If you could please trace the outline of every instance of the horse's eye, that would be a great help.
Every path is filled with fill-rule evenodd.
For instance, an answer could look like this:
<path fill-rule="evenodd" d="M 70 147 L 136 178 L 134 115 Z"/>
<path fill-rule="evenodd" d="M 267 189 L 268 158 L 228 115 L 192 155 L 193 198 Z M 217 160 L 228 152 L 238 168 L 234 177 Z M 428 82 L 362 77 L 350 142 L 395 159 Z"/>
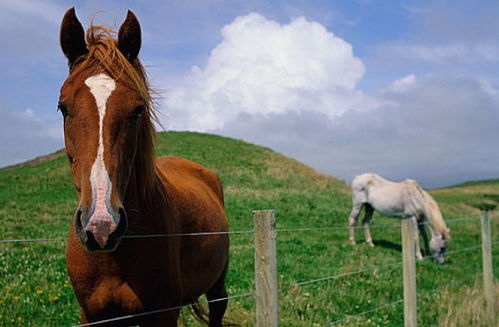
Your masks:
<path fill-rule="evenodd" d="M 62 113 L 63 117 L 66 117 L 68 113 L 67 109 L 64 104 L 60 103 L 58 103 L 58 111 L 60 111 Z"/>
<path fill-rule="evenodd" d="M 146 108 L 142 105 L 140 105 L 136 107 L 133 112 L 131 116 L 131 118 L 139 118 L 143 113 L 145 109 Z"/>

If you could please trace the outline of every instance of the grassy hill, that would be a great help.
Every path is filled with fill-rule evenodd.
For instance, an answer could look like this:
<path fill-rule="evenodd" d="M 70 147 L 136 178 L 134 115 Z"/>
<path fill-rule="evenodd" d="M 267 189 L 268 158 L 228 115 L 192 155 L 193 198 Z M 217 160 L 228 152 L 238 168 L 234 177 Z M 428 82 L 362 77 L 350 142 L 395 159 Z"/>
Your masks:
<path fill-rule="evenodd" d="M 266 148 L 227 138 L 196 133 L 161 132 L 157 148 L 158 155 L 171 154 L 198 162 L 216 171 L 224 185 L 227 212 L 232 230 L 252 230 L 252 210 L 273 208 L 277 212 L 277 228 L 345 226 L 350 209 L 350 190 L 344 182 L 319 173 L 304 165 Z M 353 247 L 347 244 L 347 230 L 278 233 L 278 267 L 280 287 L 281 326 L 325 326 L 334 321 L 402 299 L 401 267 L 396 265 L 360 274 L 299 286 L 291 284 L 401 260 L 399 228 L 371 229 L 377 247 L 371 248 L 363 244 Z M 0 243 L 0 326 L 66 326 L 78 323 L 79 310 L 67 277 L 65 266 L 65 242 Z M 56 155 L 0 170 L 0 239 L 52 238 L 65 237 L 76 205 L 75 196 L 65 155 Z M 423 326 L 471 325 L 474 315 L 481 313 L 481 254 L 479 250 L 450 254 L 449 264 L 438 266 L 428 260 L 418 263 L 419 319 Z M 495 202 L 499 196 L 499 180 L 465 184 L 432 191 L 447 219 L 478 216 L 480 212 L 475 205 L 481 201 Z M 253 289 L 253 238 L 251 234 L 239 234 L 231 237 L 231 260 L 227 284 L 229 295 L 247 293 Z M 337 325 L 403 326 L 402 307 L 399 303 Z M 449 251 L 480 244 L 479 220 L 456 222 L 450 226 L 453 238 Z M 243 326 L 254 325 L 254 299 L 241 298 L 230 301 L 228 316 Z M 395 220 L 375 215 L 372 225 L 397 224 Z M 195 325 L 187 313 L 182 318 L 185 325 Z M 499 254 L 496 248 L 494 255 L 495 272 L 498 271 Z M 498 231 L 498 219 L 493 219 L 493 230 Z M 363 234 L 359 229 L 357 239 L 362 242 Z"/>

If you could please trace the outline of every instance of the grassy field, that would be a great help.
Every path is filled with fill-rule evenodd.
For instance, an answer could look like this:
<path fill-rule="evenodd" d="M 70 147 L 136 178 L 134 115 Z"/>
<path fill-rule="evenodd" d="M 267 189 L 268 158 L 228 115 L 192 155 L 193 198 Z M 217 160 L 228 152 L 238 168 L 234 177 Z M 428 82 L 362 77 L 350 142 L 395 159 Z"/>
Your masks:
<path fill-rule="evenodd" d="M 252 209 L 276 209 L 278 228 L 345 226 L 350 209 L 350 192 L 347 184 L 332 177 L 321 174 L 296 161 L 265 148 L 222 137 L 195 133 L 163 132 L 157 148 L 158 155 L 170 154 L 196 161 L 216 171 L 224 184 L 227 211 L 232 231 L 252 229 Z M 355 275 L 299 286 L 291 286 L 295 283 L 352 271 L 373 266 L 381 266 L 401 260 L 399 228 L 371 229 L 376 248 L 360 244 L 354 247 L 347 244 L 347 230 L 333 231 L 284 232 L 278 233 L 278 268 L 280 288 L 280 314 L 282 326 L 329 326 L 332 322 L 402 299 L 401 267 L 397 265 Z M 65 270 L 65 242 L 0 243 L 0 326 L 70 326 L 79 323 L 79 310 Z M 54 155 L 46 159 L 0 170 L 0 239 L 50 238 L 65 237 L 76 205 L 66 157 Z M 419 321 L 422 326 L 479 326 L 483 309 L 480 248 L 451 254 L 448 264 L 439 266 L 427 260 L 418 263 Z M 470 183 L 432 191 L 447 219 L 479 216 L 480 211 L 473 206 L 481 201 L 495 202 L 499 197 L 499 180 Z M 253 291 L 253 239 L 251 234 L 232 235 L 230 268 L 227 283 L 230 296 Z M 403 304 L 398 303 L 359 317 L 338 322 L 337 326 L 403 326 Z M 448 224 L 452 231 L 451 251 L 480 244 L 480 224 L 479 219 Z M 231 300 L 227 317 L 243 326 L 254 326 L 254 300 L 250 297 Z M 375 215 L 372 224 L 397 224 L 396 220 Z M 497 242 L 498 214 L 493 212 L 493 239 Z M 495 245 L 493 259 L 496 277 L 499 269 L 499 252 Z M 182 316 L 183 325 L 197 326 L 185 311 Z M 363 233 L 358 231 L 356 240 L 363 241 Z"/>

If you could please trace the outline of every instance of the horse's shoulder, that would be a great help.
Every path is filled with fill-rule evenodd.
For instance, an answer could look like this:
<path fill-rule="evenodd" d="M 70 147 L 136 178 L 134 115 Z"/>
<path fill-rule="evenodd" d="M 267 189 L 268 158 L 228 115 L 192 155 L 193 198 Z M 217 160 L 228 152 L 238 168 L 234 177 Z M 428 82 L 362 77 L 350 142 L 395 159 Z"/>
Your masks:
<path fill-rule="evenodd" d="M 417 181 L 413 179 L 407 179 L 403 181 L 403 183 L 412 187 L 416 187 L 416 188 L 420 189 L 421 187 Z"/>
<path fill-rule="evenodd" d="M 425 193 L 426 193 L 417 181 L 413 179 L 407 179 L 402 182 L 402 183 L 408 196 L 409 196 L 414 199 L 418 199 L 418 201 L 425 201 L 426 196 Z"/>
<path fill-rule="evenodd" d="M 211 170 L 200 164 L 183 158 L 171 156 L 164 156 L 156 159 L 156 165 L 158 169 L 160 169 L 171 182 L 177 181 L 185 185 L 190 182 L 191 186 L 192 184 L 201 183 L 206 184 L 216 192 L 221 194 L 221 184 L 216 174 Z"/>

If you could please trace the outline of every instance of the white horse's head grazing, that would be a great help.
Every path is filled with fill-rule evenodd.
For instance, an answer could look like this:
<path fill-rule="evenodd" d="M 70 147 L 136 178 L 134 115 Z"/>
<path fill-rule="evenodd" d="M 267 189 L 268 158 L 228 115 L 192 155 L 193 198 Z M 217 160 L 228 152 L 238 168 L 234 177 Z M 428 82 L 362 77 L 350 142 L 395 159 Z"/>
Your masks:
<path fill-rule="evenodd" d="M 433 259 L 439 264 L 443 264 L 445 261 L 445 254 L 447 250 L 448 246 L 448 239 L 442 234 L 438 234 L 440 235 L 434 235 L 431 240 L 430 243 L 430 249 Z"/>

